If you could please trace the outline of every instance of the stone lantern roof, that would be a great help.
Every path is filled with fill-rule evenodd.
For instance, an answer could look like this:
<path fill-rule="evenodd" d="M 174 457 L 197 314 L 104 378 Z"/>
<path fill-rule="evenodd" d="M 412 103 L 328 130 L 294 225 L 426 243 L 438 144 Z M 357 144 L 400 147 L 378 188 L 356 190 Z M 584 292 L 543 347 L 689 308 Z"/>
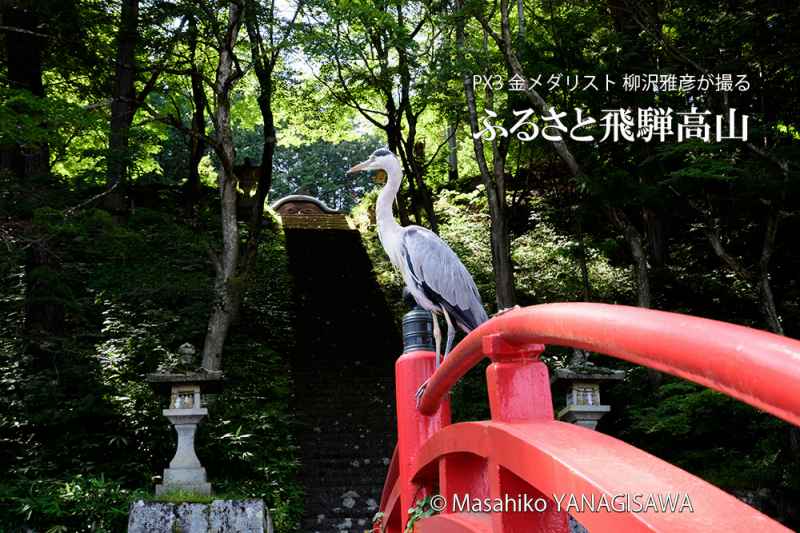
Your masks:
<path fill-rule="evenodd" d="M 206 371 L 202 369 L 197 371 L 154 373 L 147 374 L 146 380 L 157 392 L 165 394 L 169 393 L 174 385 L 187 384 L 199 384 L 204 393 L 218 393 L 221 389 L 224 376 L 221 371 Z"/>

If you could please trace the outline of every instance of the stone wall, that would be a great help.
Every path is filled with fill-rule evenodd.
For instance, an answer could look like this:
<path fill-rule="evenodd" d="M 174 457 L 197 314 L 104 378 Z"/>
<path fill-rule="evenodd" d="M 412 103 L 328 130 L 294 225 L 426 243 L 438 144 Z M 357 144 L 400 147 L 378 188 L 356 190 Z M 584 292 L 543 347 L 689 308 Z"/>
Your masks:
<path fill-rule="evenodd" d="M 214 500 L 211 504 L 189 503 L 170 503 L 141 500 L 133 503 L 129 514 L 128 533 L 274 533 L 271 520 L 262 500 Z"/>

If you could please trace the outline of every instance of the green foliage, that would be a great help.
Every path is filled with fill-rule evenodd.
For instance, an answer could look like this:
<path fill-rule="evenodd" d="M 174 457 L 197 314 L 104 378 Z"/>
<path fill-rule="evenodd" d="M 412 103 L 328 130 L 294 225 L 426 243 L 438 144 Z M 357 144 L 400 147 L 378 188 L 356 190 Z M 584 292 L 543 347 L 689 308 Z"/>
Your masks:
<path fill-rule="evenodd" d="M 19 88 L 6 61 L 0 67 L 0 144 L 27 154 L 48 146 L 52 175 L 23 179 L 0 169 L 0 386 L 0 530 L 27 523 L 42 530 L 119 530 L 118 510 L 163 467 L 174 437 L 160 414 L 160 400 L 142 381 L 142 375 L 173 361 L 180 343 L 203 343 L 213 281 L 206 249 L 219 246 L 218 220 L 204 197 L 196 219 L 184 220 L 175 188 L 188 176 L 188 137 L 165 125 L 164 118 L 188 126 L 192 112 L 188 43 L 178 33 L 183 16 L 196 18 L 199 36 L 195 59 L 210 101 L 224 4 L 200 7 L 188 3 L 142 2 L 138 26 L 136 88 L 142 90 L 153 73 L 160 74 L 132 119 L 129 157 L 133 182 L 165 185 L 152 210 L 136 205 L 123 223 L 89 202 L 72 214 L 69 210 L 99 193 L 104 186 L 119 4 L 44 0 L 28 4 L 46 38 L 41 43 L 43 98 Z M 693 105 L 716 113 L 728 105 L 750 115 L 750 147 L 740 142 L 570 143 L 585 173 L 573 178 L 547 141 L 511 142 L 505 170 L 512 257 L 519 303 L 589 300 L 636 303 L 629 242 L 607 214 L 610 207 L 624 211 L 643 240 L 654 307 L 765 327 L 755 275 L 765 269 L 786 334 L 797 337 L 800 323 L 800 257 L 790 237 L 798 232 L 798 73 L 800 13 L 792 2 L 678 0 L 669 2 L 612 4 L 556 1 L 524 3 L 525 32 L 517 31 L 519 13 L 511 9 L 512 46 L 526 75 L 609 76 L 618 83 L 605 92 L 540 88 L 548 103 L 563 112 L 577 107 L 598 118 L 604 109 L 657 106 L 681 112 Z M 505 56 L 477 19 L 499 32 L 500 13 L 485 2 L 468 0 L 462 14 L 443 4 L 311 0 L 295 23 L 301 28 L 277 57 L 271 86 L 278 138 L 272 196 L 308 192 L 343 210 L 352 207 L 379 280 L 399 316 L 401 280 L 384 255 L 374 228 L 374 193 L 365 175 L 344 177 L 344 170 L 384 142 L 387 116 L 398 120 L 400 138 L 413 133 L 431 158 L 449 125 L 457 126 L 458 180 L 451 179 L 444 147 L 425 170 L 443 235 L 473 274 L 488 309 L 495 301 L 486 194 L 479 182 L 461 78 L 462 73 L 509 76 Z M 244 308 L 225 350 L 226 387 L 198 435 L 198 447 L 217 487 L 266 499 L 282 532 L 293 528 L 301 508 L 286 362 L 292 331 L 282 243 L 270 232 L 251 278 L 235 280 L 245 291 Z M 800 465 L 787 426 L 708 390 L 670 380 L 653 389 L 640 369 L 628 369 L 626 381 L 608 394 L 615 409 L 603 423 L 608 431 L 726 487 L 800 490 Z M 232 93 L 232 120 L 238 160 L 260 161 L 265 133 L 257 98 L 260 88 L 249 66 L 247 35 L 235 50 L 245 74 Z M 751 90 L 730 92 L 624 91 L 619 83 L 625 73 L 698 74 L 703 71 L 749 75 Z M 483 368 L 476 368 L 454 391 L 454 410 L 458 419 L 486 418 Z M 530 106 L 521 94 L 476 88 L 478 113 L 489 107 L 502 115 Z M 63 318 L 51 332 L 31 331 L 30 308 L 54 310 Z M 721 244 L 749 275 L 734 271 L 716 255 L 705 233 L 710 224 L 719 230 Z M 263 30 L 288 27 L 284 5 L 256 11 Z M 208 149 L 199 167 L 203 184 L 215 188 L 219 164 Z M 466 17 L 465 58 L 456 57 L 453 25 L 463 13 Z M 764 247 L 767 217 L 779 214 L 775 246 Z M 567 355 L 549 349 L 550 363 L 562 364 Z M 5 32 L 8 44 L 23 34 Z"/>
<path fill-rule="evenodd" d="M 572 237 L 561 233 L 543 215 L 542 203 L 531 204 L 530 228 L 527 232 L 512 240 L 512 255 L 518 300 L 523 303 L 542 303 L 560 301 L 574 301 L 582 299 L 582 282 L 576 259 L 578 245 Z M 441 219 L 441 235 L 453 248 L 472 274 L 485 302 L 490 305 L 494 298 L 494 279 L 489 241 L 489 218 L 487 202 L 481 185 L 473 191 L 466 193 L 442 190 L 435 206 Z M 595 247 L 588 243 L 587 250 L 589 274 L 593 290 L 597 298 L 604 301 L 625 301 L 631 297 L 633 288 L 629 270 L 612 265 L 607 255 L 600 246 Z"/>
<path fill-rule="evenodd" d="M 243 296 L 243 315 L 239 324 L 253 324 L 252 328 L 240 329 L 227 342 L 225 368 L 226 386 L 211 406 L 214 417 L 201 427 L 198 453 L 203 457 L 215 458 L 207 467 L 217 490 L 265 500 L 277 531 L 292 531 L 299 520 L 303 507 L 303 494 L 297 482 L 299 449 L 294 440 L 294 415 L 291 409 L 292 379 L 287 358 L 294 346 L 293 324 L 291 283 L 282 233 L 277 229 L 267 230 L 259 251 L 259 260 L 255 265 Z"/>
<path fill-rule="evenodd" d="M 800 483 L 796 465 L 786 457 L 783 447 L 790 430 L 789 425 L 717 392 L 683 381 L 670 379 L 653 392 L 649 392 L 640 368 L 632 372 L 630 379 L 613 390 L 610 396 L 615 402 L 627 397 L 627 409 L 614 414 L 612 419 L 606 422 L 611 427 L 619 428 L 622 437 L 629 442 L 634 442 L 661 457 L 688 470 L 713 483 L 731 489 L 746 489 L 754 487 L 774 487 L 785 483 L 796 491 Z M 706 444 L 701 448 L 696 445 L 700 442 Z"/>
<path fill-rule="evenodd" d="M 101 123 L 102 115 L 96 112 L 88 112 L 72 97 L 62 95 L 46 97 L 38 97 L 25 90 L 4 88 L 0 87 L 0 144 L 19 144 L 24 152 L 45 144 L 49 145 L 53 161 L 59 169 L 65 169 L 70 165 L 64 161 L 79 154 L 75 138 L 82 137 L 90 139 L 95 143 L 98 139 L 92 136 L 95 130 L 102 127 Z"/>
<path fill-rule="evenodd" d="M 128 511 L 131 502 L 144 497 L 144 491 L 124 488 L 119 482 L 105 479 L 102 475 L 98 477 L 88 477 L 80 474 L 67 479 L 39 479 L 32 481 L 0 484 L 0 506 L 4 515 L 0 522 L 0 526 L 9 527 L 14 525 L 13 516 L 18 517 L 29 524 L 37 524 L 49 533 L 81 531 L 103 533 L 114 533 L 125 529 L 128 521 Z M 10 524 L 3 523 L 12 518 Z"/>
<path fill-rule="evenodd" d="M 474 278 L 485 304 L 493 306 L 495 298 L 494 291 L 494 277 L 489 239 L 489 220 L 488 207 L 483 186 L 482 185 L 469 192 L 464 193 L 442 190 L 437 200 L 436 209 L 440 219 L 440 235 L 453 249 L 462 260 Z"/>
<path fill-rule="evenodd" d="M 196 493 L 180 490 L 169 491 L 158 496 L 145 498 L 154 501 L 172 503 L 192 503 L 209 504 L 218 499 L 237 499 L 238 496 L 231 497 L 226 495 L 217 494 L 211 495 L 201 495 Z"/>
<path fill-rule="evenodd" d="M 89 209 L 67 218 L 59 210 L 40 208 L 34 211 L 33 224 L 49 251 L 60 256 L 59 270 L 46 275 L 65 289 L 50 295 L 66 304 L 66 336 L 26 340 L 19 322 L 7 321 L 0 332 L 0 438 L 4 480 L 0 503 L 0 531 L 24 524 L 43 529 L 61 527 L 66 530 L 118 531 L 124 527 L 129 502 L 152 490 L 151 475 L 159 473 L 174 450 L 173 431 L 160 413 L 163 402 L 143 380 L 143 376 L 174 358 L 181 343 L 202 344 L 211 293 L 213 273 L 206 261 L 206 248 L 215 240 L 215 231 L 203 232 L 178 222 L 170 212 L 138 208 L 124 225 L 113 222 L 107 212 Z M 279 531 L 291 531 L 303 506 L 296 479 L 296 449 L 291 440 L 292 418 L 288 406 L 291 383 L 284 358 L 291 338 L 290 301 L 285 289 L 288 278 L 281 238 L 265 229 L 265 242 L 245 294 L 242 327 L 230 340 L 226 353 L 226 385 L 198 434 L 198 450 L 218 491 L 266 500 Z M 2 305 L 9 317 L 20 317 L 23 303 L 20 262 L 5 264 Z M 253 380 L 254 374 L 273 378 Z"/>
<path fill-rule="evenodd" d="M 426 496 L 425 498 L 416 501 L 415 506 L 408 510 L 408 521 L 405 529 L 405 533 L 413 533 L 414 529 L 414 524 L 418 521 L 424 518 L 436 515 L 439 513 L 430 506 L 431 499 L 435 496 Z"/>
<path fill-rule="evenodd" d="M 372 184 L 370 177 L 365 173 L 347 174 L 347 170 L 353 165 L 366 159 L 374 150 L 383 145 L 381 140 L 372 136 L 366 136 L 355 141 L 345 140 L 334 143 L 327 139 L 306 140 L 300 144 L 289 145 L 279 144 L 276 148 L 274 156 L 273 182 L 270 194 L 271 199 L 275 200 L 290 194 L 303 194 L 313 196 L 320 199 L 333 209 L 346 211 L 352 208 Z M 260 147 L 258 143 L 262 136 L 259 128 L 248 132 L 241 132 L 240 137 L 251 141 L 249 149 L 239 152 L 239 158 L 249 157 L 252 161 L 260 160 Z"/>

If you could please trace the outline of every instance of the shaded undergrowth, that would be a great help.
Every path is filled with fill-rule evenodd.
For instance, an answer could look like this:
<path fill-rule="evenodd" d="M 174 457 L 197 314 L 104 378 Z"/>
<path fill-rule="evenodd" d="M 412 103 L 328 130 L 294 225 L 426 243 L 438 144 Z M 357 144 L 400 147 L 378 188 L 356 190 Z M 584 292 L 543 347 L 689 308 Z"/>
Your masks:
<path fill-rule="evenodd" d="M 207 213 L 190 225 L 168 210 L 138 209 L 124 222 L 115 222 L 105 211 L 89 209 L 66 218 L 60 209 L 24 207 L 25 232 L 0 263 L 0 310 L 6 318 L 0 328 L 0 531 L 15 531 L 24 525 L 43 531 L 122 531 L 125 527 L 129 502 L 152 491 L 152 476 L 160 474 L 174 452 L 174 432 L 161 414 L 165 400 L 157 396 L 145 382 L 143 376 L 176 357 L 177 347 L 186 342 L 201 347 L 210 306 L 213 275 L 206 250 L 219 242 L 213 214 Z M 248 279 L 241 315 L 230 336 L 224 356 L 225 388 L 210 404 L 210 414 L 198 433 L 197 449 L 216 491 L 266 499 L 278 531 L 292 531 L 302 510 L 302 496 L 295 480 L 297 461 L 288 401 L 292 380 L 285 357 L 291 350 L 291 306 L 282 233 L 272 228 L 266 231 L 256 266 Z M 23 320 L 31 305 L 51 311 L 50 328 L 35 328 Z M 30 267 L 33 248 L 51 259 Z"/>

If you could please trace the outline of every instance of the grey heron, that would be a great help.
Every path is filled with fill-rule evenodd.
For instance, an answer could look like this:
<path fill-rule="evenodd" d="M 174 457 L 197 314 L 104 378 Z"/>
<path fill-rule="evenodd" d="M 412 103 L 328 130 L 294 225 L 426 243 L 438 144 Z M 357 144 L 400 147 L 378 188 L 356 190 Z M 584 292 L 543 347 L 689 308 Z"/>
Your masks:
<path fill-rule="evenodd" d="M 472 277 L 453 250 L 437 235 L 428 229 L 414 225 L 403 227 L 394 220 L 392 206 L 401 184 L 403 176 L 401 163 L 389 149 L 378 149 L 367 160 L 352 167 L 348 173 L 370 170 L 383 170 L 386 174 L 386 182 L 378 197 L 376 209 L 378 232 L 381 243 L 391 262 L 400 272 L 408 290 L 420 306 L 433 313 L 433 330 L 436 347 L 436 369 L 440 364 L 441 336 L 437 315 L 442 315 L 447 325 L 447 338 L 444 357 L 450 352 L 455 334 L 454 324 L 465 332 L 469 332 L 488 319 L 476 286 Z M 422 392 L 424 385 L 417 394 Z"/>

